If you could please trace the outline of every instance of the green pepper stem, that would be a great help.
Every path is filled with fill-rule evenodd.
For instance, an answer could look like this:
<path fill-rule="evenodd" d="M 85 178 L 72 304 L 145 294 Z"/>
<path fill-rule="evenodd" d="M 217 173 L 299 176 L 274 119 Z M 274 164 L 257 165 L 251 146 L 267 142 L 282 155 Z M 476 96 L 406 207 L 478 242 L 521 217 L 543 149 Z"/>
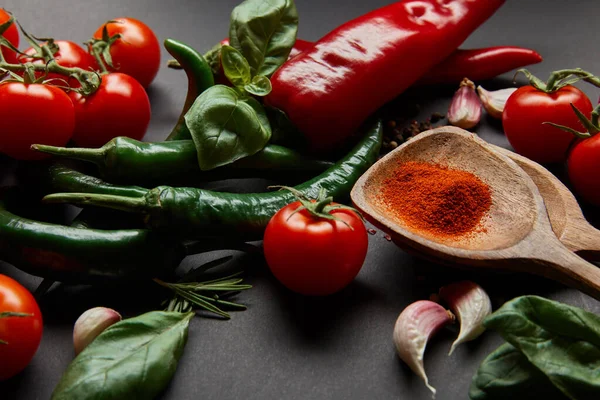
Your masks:
<path fill-rule="evenodd" d="M 106 154 L 106 150 L 102 148 L 97 149 L 95 148 L 73 148 L 59 147 L 37 144 L 33 144 L 30 149 L 57 156 L 80 160 L 93 163 L 97 165 L 102 165 Z"/>
<path fill-rule="evenodd" d="M 123 211 L 127 212 L 146 213 L 149 211 L 150 207 L 145 197 L 130 197 L 111 195 L 80 193 L 57 193 L 45 196 L 42 200 L 46 203 L 68 203 L 80 206 L 99 206 Z"/>

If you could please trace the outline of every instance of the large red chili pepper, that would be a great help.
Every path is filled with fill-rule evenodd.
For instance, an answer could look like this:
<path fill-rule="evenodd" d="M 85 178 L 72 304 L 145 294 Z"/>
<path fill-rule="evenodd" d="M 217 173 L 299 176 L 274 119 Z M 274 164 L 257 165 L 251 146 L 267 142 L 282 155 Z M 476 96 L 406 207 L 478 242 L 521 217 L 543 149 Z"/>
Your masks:
<path fill-rule="evenodd" d="M 313 150 L 320 151 L 333 149 L 351 135 L 369 115 L 384 104 L 397 96 L 414 83 L 429 70 L 446 58 L 481 24 L 485 21 L 503 4 L 505 0 L 411 0 L 395 3 L 373 11 L 338 27 L 321 39 L 313 46 L 284 64 L 271 78 L 273 89 L 270 95 L 265 99 L 268 104 L 283 110 L 308 139 Z"/>

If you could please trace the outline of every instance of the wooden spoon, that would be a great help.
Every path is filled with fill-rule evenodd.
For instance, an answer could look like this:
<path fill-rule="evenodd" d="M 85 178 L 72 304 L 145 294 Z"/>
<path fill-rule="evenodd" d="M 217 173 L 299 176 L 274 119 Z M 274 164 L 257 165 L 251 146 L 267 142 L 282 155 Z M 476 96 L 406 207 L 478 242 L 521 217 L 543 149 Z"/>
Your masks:
<path fill-rule="evenodd" d="M 542 197 L 532 179 L 515 163 L 475 135 L 462 129 L 453 127 L 441 127 L 422 133 L 389 153 L 371 167 L 356 183 L 351 193 L 352 201 L 368 220 L 390 235 L 396 244 L 408 250 L 415 250 L 426 257 L 450 263 L 459 263 L 474 267 L 528 272 L 549 278 L 578 289 L 600 300 L 600 269 L 579 257 L 562 244 L 553 232 Z M 489 185 L 492 193 L 492 207 L 482 222 L 482 232 L 472 235 L 466 235 L 442 239 L 426 232 L 413 230 L 391 211 L 381 194 L 385 179 L 392 176 L 394 170 L 407 161 L 429 162 L 471 172 Z"/>
<path fill-rule="evenodd" d="M 563 183 L 549 171 L 537 163 L 506 149 L 492 145 L 491 146 L 497 151 L 507 156 L 518 164 L 531 178 L 537 187 L 544 201 L 549 217 L 552 228 L 556 236 L 567 248 L 588 260 L 600 260 L 600 231 L 591 225 L 585 218 L 575 197 Z"/>

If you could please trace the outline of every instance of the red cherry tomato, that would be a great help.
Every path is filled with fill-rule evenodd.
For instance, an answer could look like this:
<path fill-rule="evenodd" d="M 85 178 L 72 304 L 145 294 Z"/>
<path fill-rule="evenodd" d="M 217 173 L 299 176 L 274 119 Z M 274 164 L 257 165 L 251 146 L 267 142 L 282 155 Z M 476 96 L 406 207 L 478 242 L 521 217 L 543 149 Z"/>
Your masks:
<path fill-rule="evenodd" d="M 597 174 L 600 170 L 600 133 L 588 139 L 578 142 L 573 148 L 569 155 L 568 162 L 568 176 L 576 192 L 585 200 L 593 205 L 600 206 L 600 176 Z"/>
<path fill-rule="evenodd" d="M 13 23 L 3 34 L 3 35 L 14 47 L 18 48 L 19 44 L 19 33 L 16 24 Z M 17 55 L 15 52 L 4 46 L 2 46 L 2 53 L 5 59 L 9 63 L 17 63 Z M 3 9 L 0 8 L 0 24 L 4 23 L 10 19 L 10 15 Z"/>
<path fill-rule="evenodd" d="M 284 207 L 273 216 L 266 229 L 263 244 L 266 261 L 274 276 L 285 286 L 291 290 L 301 294 L 319 296 L 332 294 L 344 288 L 354 279 L 362 267 L 367 253 L 368 239 L 366 229 L 361 219 L 355 212 L 345 209 L 332 210 L 331 214 L 347 223 L 315 217 L 305 209 L 291 215 L 301 204 L 294 202 Z"/>
<path fill-rule="evenodd" d="M 54 42 L 58 45 L 59 49 L 53 56 L 59 65 L 70 68 L 77 67 L 82 69 L 91 71 L 98 70 L 98 66 L 95 59 L 85 50 L 74 42 L 59 40 Z M 76 80 L 69 80 L 67 76 L 55 73 L 49 73 L 45 79 L 61 79 L 69 81 L 70 84 L 77 84 L 77 88 L 79 86 Z M 22 55 L 19 60 L 23 63 L 28 62 L 33 62 L 33 64 L 44 65 L 45 61 L 41 59 L 33 60 Z M 23 52 L 29 55 L 35 54 L 35 49 L 29 48 Z M 42 76 L 41 71 L 38 76 Z"/>
<path fill-rule="evenodd" d="M 0 357 L 0 381 L 13 377 L 24 369 L 30 363 L 38 348 L 42 337 L 43 327 L 42 314 L 35 299 L 29 291 L 14 280 L 4 275 L 0 275 L 0 313 L 9 312 L 28 314 L 30 315 L 21 317 L 11 316 L 0 318 L 0 342 Z"/>
<path fill-rule="evenodd" d="M 75 91 L 69 94 L 74 105 L 76 124 L 73 140 L 79 147 L 100 147 L 113 138 L 119 136 L 126 136 L 134 139 L 141 140 L 146 132 L 151 116 L 150 102 L 144 88 L 131 76 L 120 73 L 110 73 L 103 76 L 100 87 L 92 95 L 85 97 Z"/>
<path fill-rule="evenodd" d="M 34 84 L 27 84 L 16 82 L 5 82 L 0 84 L 0 118 L 2 129 L 0 136 L 0 152 L 19 160 L 36 160 L 47 158 L 45 154 L 30 150 L 31 144 L 43 144 L 57 146 L 64 146 L 71 139 L 75 125 L 75 116 L 73 104 L 68 95 L 58 88 L 50 85 Z"/>
<path fill-rule="evenodd" d="M 111 37 L 117 34 L 121 34 L 121 38 L 116 40 L 110 47 L 110 52 L 114 69 L 111 70 L 129 75 L 135 78 L 143 87 L 148 87 L 155 77 L 160 67 L 160 45 L 157 38 L 151 29 L 141 21 L 131 18 L 117 18 L 106 24 L 108 32 Z M 103 25 L 94 34 L 94 39 L 102 39 Z"/>
<path fill-rule="evenodd" d="M 520 88 L 513 93 L 506 102 L 502 118 L 503 127 L 508 140 L 516 152 L 539 163 L 556 163 L 566 161 L 569 148 L 576 138 L 571 134 L 544 123 L 551 122 L 581 131 L 583 127 L 569 104 L 572 103 L 589 119 L 593 107 L 588 97 L 580 90 L 574 86 L 568 85 L 552 93 L 546 93 L 528 85 Z"/>

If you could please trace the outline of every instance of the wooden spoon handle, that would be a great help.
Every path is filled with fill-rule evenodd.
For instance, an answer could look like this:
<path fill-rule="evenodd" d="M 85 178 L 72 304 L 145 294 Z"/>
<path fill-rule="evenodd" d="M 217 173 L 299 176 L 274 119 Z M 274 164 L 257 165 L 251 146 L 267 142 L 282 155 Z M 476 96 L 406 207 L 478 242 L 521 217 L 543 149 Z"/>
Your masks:
<path fill-rule="evenodd" d="M 600 260 L 600 231 L 584 220 L 575 225 L 568 226 L 564 233 L 560 239 L 565 246 L 576 253 L 583 258 L 587 260 L 597 261 Z"/>
<path fill-rule="evenodd" d="M 558 245 L 546 250 L 543 255 L 535 258 L 535 264 L 530 272 L 538 274 L 562 283 L 579 290 L 593 297 L 600 301 L 600 268 L 586 261 L 562 245 Z"/>

